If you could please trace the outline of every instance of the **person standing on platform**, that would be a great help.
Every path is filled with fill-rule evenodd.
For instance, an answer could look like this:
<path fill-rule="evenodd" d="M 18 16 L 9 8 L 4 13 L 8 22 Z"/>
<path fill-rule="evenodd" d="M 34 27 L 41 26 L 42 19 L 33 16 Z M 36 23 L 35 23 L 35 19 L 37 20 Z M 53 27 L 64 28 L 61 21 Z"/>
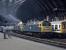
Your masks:
<path fill-rule="evenodd" d="M 2 26 L 2 31 L 4 35 L 4 39 L 8 39 L 6 35 L 7 35 L 6 30 L 6 26 Z"/>
<path fill-rule="evenodd" d="M 9 38 L 11 38 L 11 35 L 12 31 L 8 29 L 7 28 L 6 32 Z"/>
<path fill-rule="evenodd" d="M 11 32 L 13 32 L 9 29 L 8 28 L 10 27 L 7 26 L 5 26 L 3 27 L 4 39 L 9 39 L 7 37 L 11 38 Z"/>

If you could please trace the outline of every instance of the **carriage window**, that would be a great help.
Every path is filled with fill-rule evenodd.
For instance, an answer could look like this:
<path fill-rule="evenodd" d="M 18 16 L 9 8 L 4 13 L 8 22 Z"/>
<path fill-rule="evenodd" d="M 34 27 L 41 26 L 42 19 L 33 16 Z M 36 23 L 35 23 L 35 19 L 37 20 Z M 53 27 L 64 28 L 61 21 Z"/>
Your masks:
<path fill-rule="evenodd" d="M 41 27 L 41 24 L 40 25 Z"/>
<path fill-rule="evenodd" d="M 65 29 L 66 27 L 65 23 L 64 25 L 63 23 L 62 28 Z"/>
<path fill-rule="evenodd" d="M 66 29 L 66 22 L 63 22 L 62 24 L 62 28 L 65 29 Z"/>
<path fill-rule="evenodd" d="M 60 24 L 59 27 L 60 29 Z"/>
<path fill-rule="evenodd" d="M 62 25 L 63 30 L 64 29 L 64 25 Z"/>
<path fill-rule="evenodd" d="M 41 24 L 38 24 L 38 26 L 41 26 Z"/>
<path fill-rule="evenodd" d="M 58 25 L 55 25 L 55 30 L 59 29 L 58 28 Z"/>
<path fill-rule="evenodd" d="M 52 25 L 52 29 L 54 32 L 54 25 Z"/>

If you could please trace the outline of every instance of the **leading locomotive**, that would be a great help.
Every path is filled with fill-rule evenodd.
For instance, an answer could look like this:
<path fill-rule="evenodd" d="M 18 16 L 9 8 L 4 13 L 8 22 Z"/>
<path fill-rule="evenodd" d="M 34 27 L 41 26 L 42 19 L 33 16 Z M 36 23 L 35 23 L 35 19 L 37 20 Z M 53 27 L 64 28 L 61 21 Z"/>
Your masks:
<path fill-rule="evenodd" d="M 24 23 L 19 27 L 21 32 L 25 33 L 24 34 L 36 36 L 42 36 L 46 34 L 49 36 L 48 33 L 49 35 L 51 31 L 52 33 L 52 27 L 50 22 L 48 21 L 31 21 L 33 22 L 29 22 L 25 24 Z"/>

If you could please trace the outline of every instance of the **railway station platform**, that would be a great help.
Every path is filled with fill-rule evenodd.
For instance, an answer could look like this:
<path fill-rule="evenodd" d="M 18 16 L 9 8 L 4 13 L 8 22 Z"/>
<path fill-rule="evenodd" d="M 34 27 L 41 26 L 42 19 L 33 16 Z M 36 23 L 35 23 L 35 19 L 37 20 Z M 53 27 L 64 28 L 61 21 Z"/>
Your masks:
<path fill-rule="evenodd" d="M 66 50 L 66 49 L 54 46 L 48 45 L 49 44 L 44 44 L 40 43 L 27 40 L 20 38 L 12 36 L 12 37 L 7 39 L 3 39 L 3 35 L 4 34 L 0 33 L 0 50 Z"/>

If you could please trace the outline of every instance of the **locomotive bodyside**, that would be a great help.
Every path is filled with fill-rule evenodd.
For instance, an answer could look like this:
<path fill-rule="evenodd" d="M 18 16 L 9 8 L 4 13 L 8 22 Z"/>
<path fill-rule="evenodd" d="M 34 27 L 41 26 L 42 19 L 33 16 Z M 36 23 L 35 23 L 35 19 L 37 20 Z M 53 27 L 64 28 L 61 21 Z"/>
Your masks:
<path fill-rule="evenodd" d="M 51 23 L 50 23 L 47 21 L 41 21 L 35 24 L 24 25 L 24 31 L 31 32 L 52 32 L 52 30 Z"/>

